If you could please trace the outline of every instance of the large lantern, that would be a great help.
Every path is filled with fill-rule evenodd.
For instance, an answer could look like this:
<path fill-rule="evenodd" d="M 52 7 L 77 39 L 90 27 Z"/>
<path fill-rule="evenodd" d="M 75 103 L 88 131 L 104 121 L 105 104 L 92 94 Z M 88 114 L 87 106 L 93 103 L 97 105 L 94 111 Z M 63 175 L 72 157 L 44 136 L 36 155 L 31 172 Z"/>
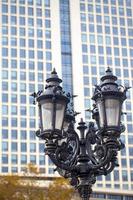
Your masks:
<path fill-rule="evenodd" d="M 63 93 L 62 88 L 60 85 L 60 84 L 62 81 L 63 80 L 59 79 L 57 74 L 55 70 L 52 71 L 50 78 L 46 79 L 47 85 L 45 89 L 46 89 L 37 99 L 39 107 L 40 123 L 41 135 L 45 135 L 45 137 L 51 137 L 50 135 L 52 134 L 52 137 L 56 136 L 55 137 L 59 136 L 61 134 L 63 125 L 64 117 L 65 112 L 67 104 L 69 101 L 68 97 Z"/>
<path fill-rule="evenodd" d="M 120 123 L 122 108 L 123 101 L 126 99 L 126 95 L 125 90 L 124 90 L 116 83 L 117 77 L 113 75 L 111 70 L 109 67 L 106 71 L 106 73 L 101 79 L 101 85 L 97 86 L 92 99 L 95 100 L 96 105 L 98 109 L 99 115 L 99 124 L 100 128 L 105 130 L 108 131 L 115 131 L 120 132 Z"/>

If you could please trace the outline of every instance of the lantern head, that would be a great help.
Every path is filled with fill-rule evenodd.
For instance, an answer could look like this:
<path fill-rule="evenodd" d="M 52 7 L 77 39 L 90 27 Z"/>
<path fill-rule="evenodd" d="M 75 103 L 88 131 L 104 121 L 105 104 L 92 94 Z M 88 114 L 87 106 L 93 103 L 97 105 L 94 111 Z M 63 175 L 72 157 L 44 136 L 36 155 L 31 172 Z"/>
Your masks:
<path fill-rule="evenodd" d="M 106 73 L 101 79 L 101 84 L 97 86 L 96 86 L 94 94 L 92 98 L 95 102 L 97 109 L 98 107 L 99 117 L 99 125 L 100 129 L 102 129 L 106 132 L 114 131 L 118 133 L 120 133 L 120 124 L 122 108 L 123 101 L 126 99 L 126 93 L 124 89 L 123 88 L 125 87 L 121 87 L 115 82 L 117 81 L 117 77 L 113 75 L 111 70 L 108 66 L 108 70 L 107 68 Z"/>
<path fill-rule="evenodd" d="M 69 103 L 69 98 L 65 95 L 60 84 L 62 81 L 58 76 L 55 70 L 55 68 L 52 73 L 51 71 L 51 76 L 46 80 L 47 84 L 45 88 L 45 90 L 37 99 L 39 108 L 40 122 L 41 135 L 43 135 L 47 138 L 51 137 L 54 138 L 61 136 L 65 112 L 68 101 Z"/>

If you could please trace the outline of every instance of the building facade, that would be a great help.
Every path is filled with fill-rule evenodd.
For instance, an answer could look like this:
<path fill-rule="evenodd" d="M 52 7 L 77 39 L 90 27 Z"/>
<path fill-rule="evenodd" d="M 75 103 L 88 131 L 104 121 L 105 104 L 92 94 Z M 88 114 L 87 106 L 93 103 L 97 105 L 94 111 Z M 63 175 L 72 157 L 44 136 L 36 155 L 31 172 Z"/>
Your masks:
<path fill-rule="evenodd" d="M 1 40 L 0 49 L 0 85 L 1 89 L 0 102 L 0 174 L 15 173 L 24 173 L 27 163 L 32 163 L 37 165 L 42 176 L 58 176 L 54 171 L 54 167 L 50 160 L 44 156 L 44 146 L 43 142 L 35 137 L 35 131 L 38 127 L 38 118 L 37 107 L 33 103 L 33 99 L 29 96 L 35 91 L 42 90 L 44 86 L 45 80 L 49 75 L 53 67 L 55 67 L 59 75 L 63 80 L 63 86 L 66 91 L 79 96 L 74 99 L 74 107 L 77 112 L 81 112 L 81 116 L 88 122 L 91 118 L 90 113 L 84 110 L 92 106 L 91 98 L 95 84 L 97 83 L 108 65 L 118 77 L 118 83 L 129 86 L 133 85 L 133 0 L 34 0 L 0 0 L 0 21 L 1 27 L 0 36 Z M 131 89 L 128 93 L 127 100 L 122 110 L 128 114 L 122 117 L 123 122 L 126 126 L 126 131 L 121 135 L 122 139 L 127 146 L 119 155 L 119 167 L 114 170 L 111 174 L 105 177 L 99 177 L 94 188 L 96 192 L 109 190 L 113 195 L 107 198 L 114 199 L 129 200 L 133 198 L 128 195 L 133 195 L 133 129 L 133 93 Z M 101 198 L 105 199 L 105 194 L 97 194 Z M 117 197 L 113 197 L 116 193 Z"/>

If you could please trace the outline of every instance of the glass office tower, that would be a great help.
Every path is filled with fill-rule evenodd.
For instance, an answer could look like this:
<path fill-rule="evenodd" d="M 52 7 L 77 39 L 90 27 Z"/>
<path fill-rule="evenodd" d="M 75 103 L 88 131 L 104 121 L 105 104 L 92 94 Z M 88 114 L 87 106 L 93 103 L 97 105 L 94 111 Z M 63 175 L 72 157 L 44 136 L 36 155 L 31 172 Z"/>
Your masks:
<path fill-rule="evenodd" d="M 46 79 L 54 66 L 58 73 L 62 78 L 64 82 L 64 89 L 69 92 L 78 96 L 74 101 L 74 106 L 76 111 L 80 112 L 85 119 L 87 123 L 90 119 L 90 113 L 85 110 L 92 105 L 91 98 L 93 91 L 93 86 L 97 83 L 107 67 L 110 66 L 119 79 L 119 83 L 129 86 L 133 85 L 133 0 L 0 0 L 0 26 L 1 24 L 0 37 L 1 41 L 0 48 L 0 85 L 1 89 L 0 102 L 0 174 L 15 173 L 24 173 L 27 163 L 32 163 L 38 166 L 40 172 L 40 176 L 58 176 L 54 172 L 54 167 L 50 160 L 44 156 L 44 147 L 43 142 L 36 138 L 34 132 L 38 127 L 38 115 L 36 106 L 33 103 L 33 99 L 29 96 L 35 91 L 42 90 Z M 126 126 L 126 131 L 122 135 L 122 139 L 127 146 L 119 155 L 119 167 L 114 170 L 111 174 L 105 177 L 99 177 L 94 189 L 97 193 L 96 198 L 128 200 L 133 199 L 133 123 L 133 92 L 132 89 L 128 92 L 127 100 L 122 110 L 128 114 L 123 117 L 123 122 Z"/>

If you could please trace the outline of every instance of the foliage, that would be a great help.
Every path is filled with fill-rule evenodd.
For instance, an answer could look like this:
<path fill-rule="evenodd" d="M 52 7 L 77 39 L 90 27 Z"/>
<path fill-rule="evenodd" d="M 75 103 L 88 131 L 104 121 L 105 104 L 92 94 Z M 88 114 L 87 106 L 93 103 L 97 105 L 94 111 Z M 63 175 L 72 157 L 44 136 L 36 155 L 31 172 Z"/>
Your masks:
<path fill-rule="evenodd" d="M 47 196 L 46 194 L 47 197 L 46 200 L 69 200 L 71 199 L 73 194 L 73 190 L 70 186 L 68 182 L 68 181 L 63 178 L 59 178 L 57 179 L 52 183 L 49 185 L 47 192 Z"/>
<path fill-rule="evenodd" d="M 50 184 L 48 188 L 44 188 L 40 187 L 35 184 L 36 180 L 35 179 L 36 175 L 38 174 L 37 169 L 34 165 L 30 164 L 29 164 L 27 168 L 27 173 L 25 174 L 25 178 L 23 178 L 19 176 L 12 175 L 2 176 L 0 178 L 0 200 L 46 200 L 70 200 L 72 196 L 72 190 L 67 181 L 62 178 L 59 178 L 54 181 Z M 31 173 L 31 177 L 26 178 L 26 174 L 27 175 L 29 176 Z"/>

